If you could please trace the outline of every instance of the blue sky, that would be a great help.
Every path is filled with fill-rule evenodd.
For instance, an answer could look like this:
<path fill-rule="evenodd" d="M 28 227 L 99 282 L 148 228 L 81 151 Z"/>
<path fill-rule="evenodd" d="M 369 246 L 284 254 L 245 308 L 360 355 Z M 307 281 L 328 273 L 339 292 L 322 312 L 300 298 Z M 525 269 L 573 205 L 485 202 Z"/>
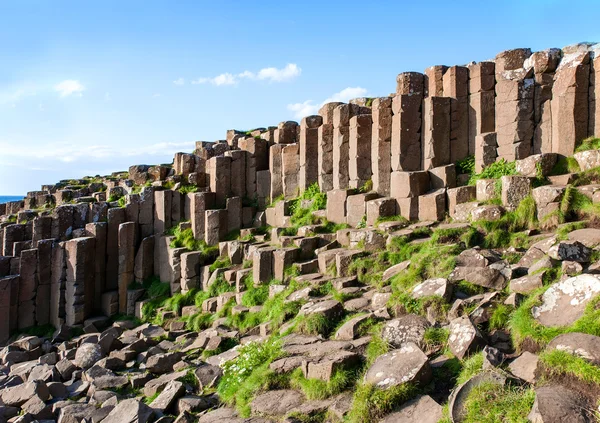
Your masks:
<path fill-rule="evenodd" d="M 422 2 L 306 1 L 301 2 L 263 1 L 100 1 L 96 2 L 0 0 L 0 194 L 21 194 L 60 179 L 99 174 L 125 169 L 132 164 L 170 162 L 175 151 L 192 151 L 194 141 L 223 139 L 228 128 L 246 129 L 276 124 L 314 111 L 324 100 L 386 95 L 395 90 L 395 76 L 402 71 L 422 71 L 433 64 L 462 64 L 491 58 L 507 48 L 530 47 L 535 50 L 562 46 L 581 41 L 600 41 L 599 1 L 530 0 L 493 2 L 451 0 Z"/>

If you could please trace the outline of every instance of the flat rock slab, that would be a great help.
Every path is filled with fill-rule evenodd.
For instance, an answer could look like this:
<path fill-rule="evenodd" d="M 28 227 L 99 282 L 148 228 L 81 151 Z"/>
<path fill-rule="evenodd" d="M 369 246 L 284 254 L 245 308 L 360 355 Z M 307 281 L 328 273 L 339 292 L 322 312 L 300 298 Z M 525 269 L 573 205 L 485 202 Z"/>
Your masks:
<path fill-rule="evenodd" d="M 542 295 L 542 304 L 532 308 L 532 314 L 534 318 L 544 326 L 554 327 L 571 325 L 582 316 L 588 303 L 600 293 L 600 277 L 594 275 L 585 274 L 576 276 L 554 284 Z"/>
<path fill-rule="evenodd" d="M 509 364 L 508 369 L 513 375 L 529 383 L 533 384 L 537 381 L 539 374 L 539 357 L 536 355 L 526 351 Z"/>
<path fill-rule="evenodd" d="M 253 414 L 273 416 L 283 416 L 304 402 L 304 396 L 298 392 L 293 390 L 272 390 L 259 395 L 252 401 L 251 406 Z"/>
<path fill-rule="evenodd" d="M 443 278 L 435 278 L 426 280 L 416 286 L 413 290 L 411 294 L 413 298 L 422 298 L 432 296 L 438 296 L 448 300 L 452 293 L 452 288 L 447 279 Z"/>
<path fill-rule="evenodd" d="M 389 352 L 378 357 L 365 374 L 365 382 L 375 385 L 380 388 L 385 389 L 405 383 L 409 382 L 422 383 L 428 383 L 432 375 L 427 356 L 425 355 L 415 343 L 407 342 L 400 348 Z"/>
<path fill-rule="evenodd" d="M 500 270 L 489 267 L 475 267 L 457 266 L 449 277 L 450 281 L 459 281 L 464 280 L 476 285 L 489 289 L 500 290 L 505 288 L 507 280 L 504 274 Z"/>
<path fill-rule="evenodd" d="M 592 248 L 600 245 L 600 229 L 587 228 L 573 231 L 568 234 L 568 239 L 571 241 L 575 241 L 579 242 L 589 248 Z"/>
<path fill-rule="evenodd" d="M 562 386 L 556 385 L 552 386 L 544 386 L 536 389 L 536 398 L 531 411 L 528 417 L 530 421 L 538 423 L 590 423 L 595 421 L 593 409 L 587 401 L 576 393 Z"/>
<path fill-rule="evenodd" d="M 418 345 L 422 345 L 424 337 L 425 331 L 430 327 L 430 323 L 424 317 L 413 314 L 408 314 L 391 320 L 386 322 L 382 330 L 382 338 L 395 348 L 401 347 L 405 343 L 412 342 Z"/>
<path fill-rule="evenodd" d="M 380 423 L 396 423 L 400 422 L 405 423 L 436 423 L 443 419 L 443 407 L 440 405 L 428 395 L 423 395 L 402 405 L 399 411 L 390 414 L 380 421 Z"/>
<path fill-rule="evenodd" d="M 564 351 L 585 359 L 596 365 L 600 365 L 600 337 L 583 333 L 567 333 L 555 337 L 548 345 L 546 349 L 549 351 L 554 350 Z"/>
<path fill-rule="evenodd" d="M 105 423 L 145 423 L 150 422 L 155 412 L 147 405 L 135 399 L 129 399 L 120 402 L 102 422 Z"/>

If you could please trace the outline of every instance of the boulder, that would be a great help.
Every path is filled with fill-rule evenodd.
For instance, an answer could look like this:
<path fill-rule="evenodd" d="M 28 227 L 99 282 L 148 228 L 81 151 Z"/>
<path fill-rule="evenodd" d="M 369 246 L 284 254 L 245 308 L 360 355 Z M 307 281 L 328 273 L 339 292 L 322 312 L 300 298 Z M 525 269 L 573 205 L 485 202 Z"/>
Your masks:
<path fill-rule="evenodd" d="M 525 351 L 518 357 L 509 364 L 508 369 L 513 375 L 529 383 L 534 384 L 538 380 L 539 374 L 539 368 L 540 362 L 538 356 L 529 352 Z"/>
<path fill-rule="evenodd" d="M 411 383 L 426 384 L 430 381 L 432 376 L 431 369 L 429 365 L 428 358 L 414 342 L 408 342 L 403 344 L 400 348 L 391 351 L 378 357 L 367 371 L 364 378 L 365 382 L 372 384 L 382 389 L 385 389 L 405 383 Z"/>
<path fill-rule="evenodd" d="M 588 228 L 573 231 L 568 234 L 568 239 L 571 241 L 575 241 L 579 242 L 589 248 L 593 248 L 600 245 L 600 229 Z"/>
<path fill-rule="evenodd" d="M 542 295 L 542 301 L 540 305 L 532 308 L 532 315 L 539 322 L 545 326 L 550 326 L 554 327 L 571 325 L 583 315 L 587 304 L 600 293 L 600 277 L 595 275 L 586 274 L 582 274 L 554 284 Z"/>
<path fill-rule="evenodd" d="M 98 361 L 103 358 L 103 354 L 101 346 L 97 344 L 89 343 L 83 343 L 77 350 L 75 356 L 74 364 L 79 367 L 83 369 L 87 369 L 93 366 Z"/>
<path fill-rule="evenodd" d="M 128 399 L 120 402 L 109 414 L 102 422 L 105 423 L 145 423 L 150 422 L 154 412 L 149 406 L 135 399 Z"/>
<path fill-rule="evenodd" d="M 483 346 L 485 342 L 481 334 L 475 325 L 473 324 L 468 316 L 463 316 L 455 319 L 450 322 L 450 333 L 448 342 L 450 351 L 459 359 L 463 359 L 466 355 Z"/>
<path fill-rule="evenodd" d="M 181 353 L 177 352 L 173 352 L 171 353 L 159 354 L 153 355 L 149 357 L 146 363 L 146 368 L 149 372 L 157 374 L 161 374 L 166 373 L 173 371 L 173 367 L 176 363 L 180 361 L 181 357 Z"/>
<path fill-rule="evenodd" d="M 543 278 L 544 272 L 533 275 L 523 276 L 523 277 L 511 280 L 509 286 L 510 291 L 522 294 L 527 294 L 534 291 L 539 288 L 543 287 Z"/>
<path fill-rule="evenodd" d="M 528 418 L 531 422 L 540 423 L 585 423 L 595 421 L 593 407 L 577 393 L 559 385 L 547 385 L 535 389 L 536 397 L 532 408 Z"/>
<path fill-rule="evenodd" d="M 595 365 L 600 365 L 600 337 L 588 334 L 574 332 L 576 333 L 567 333 L 559 335 L 550 341 L 546 349 L 548 351 L 554 350 L 565 351 L 576 356 L 586 359 Z"/>
<path fill-rule="evenodd" d="M 426 280 L 416 286 L 412 291 L 412 298 L 423 298 L 433 296 L 438 296 L 444 298 L 445 300 L 449 300 L 452 294 L 452 287 L 445 278 L 435 278 Z"/>
<path fill-rule="evenodd" d="M 418 345 L 422 345 L 424 336 L 426 329 L 430 327 L 430 323 L 424 317 L 412 314 L 404 315 L 386 322 L 382 330 L 382 338 L 394 348 L 398 348 L 407 343 L 414 343 Z"/>
<path fill-rule="evenodd" d="M 49 397 L 49 391 L 46 384 L 42 381 L 33 381 L 2 389 L 0 393 L 0 402 L 6 406 L 21 406 L 33 397 L 37 397 L 44 401 L 46 401 Z"/>
<path fill-rule="evenodd" d="M 166 386 L 154 400 L 150 405 L 150 407 L 159 413 L 163 413 L 172 408 L 177 400 L 184 395 L 186 390 L 182 382 L 174 380 L 168 383 Z"/>
<path fill-rule="evenodd" d="M 354 317 L 343 324 L 338 330 L 335 334 L 335 339 L 340 340 L 351 340 L 355 339 L 360 336 L 358 330 L 363 322 L 372 317 L 371 313 L 361 315 Z"/>
<path fill-rule="evenodd" d="M 505 288 L 507 280 L 506 276 L 498 269 L 490 267 L 469 267 L 457 266 L 449 277 L 449 280 L 454 281 L 459 281 L 464 280 L 476 285 L 486 288 L 496 290 L 501 290 Z"/>
<path fill-rule="evenodd" d="M 440 405 L 428 395 L 422 395 L 402 405 L 399 410 L 388 415 L 378 423 L 396 423 L 400 422 L 405 423 L 437 423 L 443 419 L 443 407 Z"/>
<path fill-rule="evenodd" d="M 578 241 L 562 241 L 548 249 L 548 255 L 555 260 L 564 260 L 573 261 L 581 263 L 587 263 L 590 259 L 591 250 L 582 243 Z"/>
<path fill-rule="evenodd" d="M 298 392 L 293 390 L 273 390 L 257 395 L 250 405 L 253 414 L 269 416 L 283 416 L 304 402 L 304 396 Z"/>

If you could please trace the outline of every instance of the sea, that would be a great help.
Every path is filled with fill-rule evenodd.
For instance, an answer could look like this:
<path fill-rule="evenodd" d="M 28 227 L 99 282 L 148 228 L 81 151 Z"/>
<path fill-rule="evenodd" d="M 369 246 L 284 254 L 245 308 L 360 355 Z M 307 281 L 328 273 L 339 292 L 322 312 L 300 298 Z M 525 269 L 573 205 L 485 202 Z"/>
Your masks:
<path fill-rule="evenodd" d="M 0 204 L 2 204 L 13 201 L 18 201 L 23 200 L 24 197 L 22 196 L 16 196 L 4 195 L 0 195 Z"/>

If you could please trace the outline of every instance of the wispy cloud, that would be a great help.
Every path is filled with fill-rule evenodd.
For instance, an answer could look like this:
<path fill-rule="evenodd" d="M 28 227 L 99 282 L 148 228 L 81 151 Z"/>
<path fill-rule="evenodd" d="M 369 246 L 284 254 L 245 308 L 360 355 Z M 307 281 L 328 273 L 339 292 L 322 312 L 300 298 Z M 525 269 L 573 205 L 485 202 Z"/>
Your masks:
<path fill-rule="evenodd" d="M 302 70 L 297 64 L 291 63 L 282 68 L 269 67 L 261 69 L 257 72 L 246 70 L 240 73 L 234 74 L 229 72 L 218 75 L 214 77 L 201 77 L 191 81 L 193 85 L 208 83 L 217 86 L 226 86 L 235 85 L 244 80 L 248 80 L 274 82 L 283 82 L 291 80 L 297 77 L 301 74 Z"/>
<path fill-rule="evenodd" d="M 348 87 L 336 93 L 335 93 L 320 103 L 315 104 L 313 100 L 309 100 L 299 103 L 288 104 L 287 109 L 295 113 L 294 114 L 296 118 L 303 118 L 303 117 L 316 114 L 322 105 L 332 102 L 347 102 L 354 98 L 365 96 L 369 90 L 361 87 Z"/>
<path fill-rule="evenodd" d="M 26 97 L 34 96 L 38 93 L 38 88 L 31 84 L 25 83 L 25 84 L 18 86 L 0 90 L 0 105 L 9 105 L 14 108 L 19 101 Z"/>
<path fill-rule="evenodd" d="M 173 81 L 173 84 L 179 86 L 183 86 L 185 83 L 185 79 L 181 77 Z"/>
<path fill-rule="evenodd" d="M 64 98 L 73 95 L 81 97 L 83 92 L 86 88 L 80 81 L 76 80 L 65 80 L 55 85 L 54 90 L 59 93 L 60 97 Z"/>

